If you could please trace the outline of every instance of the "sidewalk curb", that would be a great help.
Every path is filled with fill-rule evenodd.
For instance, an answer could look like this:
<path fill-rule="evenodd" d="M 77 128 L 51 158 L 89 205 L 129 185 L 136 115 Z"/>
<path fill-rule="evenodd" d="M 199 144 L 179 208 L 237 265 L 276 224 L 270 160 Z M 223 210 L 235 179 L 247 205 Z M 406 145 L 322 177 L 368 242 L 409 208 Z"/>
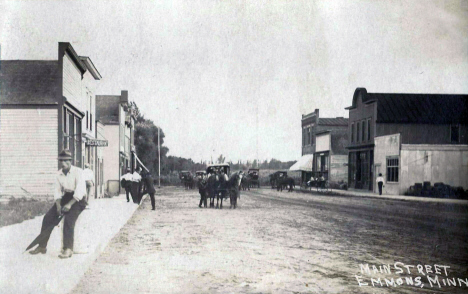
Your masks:
<path fill-rule="evenodd" d="M 336 195 L 328 195 L 327 192 L 323 193 L 299 189 L 301 190 L 294 190 L 295 192 L 323 196 L 328 196 L 351 197 L 359 198 L 380 199 L 386 200 L 409 201 L 415 201 L 433 203 L 455 204 L 462 205 L 468 205 L 468 200 L 458 199 L 437 198 L 423 197 L 412 196 L 400 195 L 374 195 L 360 194 L 357 191 L 358 194 L 351 193 L 336 189 L 337 190 L 331 190 L 331 193 L 334 193 Z"/>

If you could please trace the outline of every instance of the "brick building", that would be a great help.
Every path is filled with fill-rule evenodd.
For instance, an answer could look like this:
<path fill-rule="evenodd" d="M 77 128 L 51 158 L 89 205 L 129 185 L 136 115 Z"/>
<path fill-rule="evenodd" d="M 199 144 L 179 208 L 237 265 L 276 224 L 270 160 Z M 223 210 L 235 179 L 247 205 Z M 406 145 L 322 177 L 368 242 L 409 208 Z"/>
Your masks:
<path fill-rule="evenodd" d="M 342 117 L 328 118 L 320 118 L 319 108 L 314 110 L 316 111 L 306 115 L 302 115 L 301 125 L 302 129 L 302 158 L 295 165 L 291 167 L 291 170 L 302 170 L 302 181 L 309 180 L 312 175 L 318 176 L 320 173 L 332 183 L 347 182 L 347 151 L 345 148 L 347 144 L 347 137 L 348 119 Z"/>
<path fill-rule="evenodd" d="M 454 185 L 464 185 L 464 181 L 459 177 L 465 173 L 465 178 L 468 161 L 468 155 L 465 151 L 468 143 L 468 95 L 424 94 L 368 93 L 365 88 L 356 88 L 353 98 L 352 105 L 346 108 L 349 112 L 349 162 L 348 183 L 351 188 L 375 191 L 375 181 L 377 173 L 382 173 L 386 180 L 386 188 L 388 193 L 395 194 L 405 192 L 411 182 L 429 180 L 434 181 L 445 180 Z M 428 163 L 425 159 L 424 152 L 432 152 L 431 158 L 438 163 L 433 166 L 415 166 Z M 448 173 L 453 175 L 453 181 L 440 176 L 442 171 L 450 165 Z M 408 154 L 415 156 L 414 161 L 409 159 Z"/>

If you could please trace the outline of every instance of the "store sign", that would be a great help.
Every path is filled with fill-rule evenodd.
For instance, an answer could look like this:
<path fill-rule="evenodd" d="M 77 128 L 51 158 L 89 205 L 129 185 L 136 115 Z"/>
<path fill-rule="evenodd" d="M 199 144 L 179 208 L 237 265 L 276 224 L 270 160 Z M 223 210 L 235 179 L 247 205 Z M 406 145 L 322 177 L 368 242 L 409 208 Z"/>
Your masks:
<path fill-rule="evenodd" d="M 107 147 L 108 145 L 108 141 L 106 140 L 90 139 L 88 139 L 86 143 L 87 146 L 92 146 L 103 147 Z"/>

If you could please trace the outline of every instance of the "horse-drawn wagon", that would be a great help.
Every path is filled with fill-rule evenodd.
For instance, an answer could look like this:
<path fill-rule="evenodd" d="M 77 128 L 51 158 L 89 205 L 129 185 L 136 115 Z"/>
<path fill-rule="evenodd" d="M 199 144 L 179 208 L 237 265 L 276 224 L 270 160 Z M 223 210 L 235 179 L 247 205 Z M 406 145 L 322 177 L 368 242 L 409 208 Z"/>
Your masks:
<path fill-rule="evenodd" d="M 222 208 L 223 199 L 230 197 L 231 201 L 231 208 L 236 208 L 237 204 L 238 186 L 236 191 L 236 186 L 240 180 L 240 177 L 238 173 L 233 173 L 231 176 L 229 164 L 214 164 L 208 166 L 206 170 L 206 174 L 216 175 L 216 180 L 212 184 L 212 190 L 209 194 L 210 200 L 210 207 L 214 207 L 214 198 L 217 197 L 217 202 L 216 207 L 218 207 L 219 200 L 221 200 L 221 204 L 219 208 Z M 209 177 L 208 181 L 209 185 L 211 181 Z M 223 171 L 224 175 L 221 173 Z"/>
<path fill-rule="evenodd" d="M 271 188 L 273 189 L 277 188 L 279 182 L 282 182 L 280 181 L 288 176 L 286 171 L 278 171 L 270 175 L 270 180 Z"/>
<path fill-rule="evenodd" d="M 196 171 L 195 173 L 196 177 L 205 177 L 207 173 L 205 172 L 207 171 Z"/>
<path fill-rule="evenodd" d="M 179 178 L 186 189 L 193 189 L 194 184 L 193 183 L 193 177 L 190 171 L 181 171 L 179 174 Z"/>
<path fill-rule="evenodd" d="M 258 186 L 256 187 L 260 188 L 259 174 L 259 169 L 250 168 L 247 173 L 247 177 L 249 178 L 249 187 L 251 187 Z"/>

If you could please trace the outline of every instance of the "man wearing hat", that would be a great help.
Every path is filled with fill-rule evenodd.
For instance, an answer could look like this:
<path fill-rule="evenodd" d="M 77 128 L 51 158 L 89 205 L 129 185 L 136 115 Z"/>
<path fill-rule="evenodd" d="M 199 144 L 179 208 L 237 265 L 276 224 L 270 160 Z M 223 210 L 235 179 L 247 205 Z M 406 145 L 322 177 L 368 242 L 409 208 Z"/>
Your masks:
<path fill-rule="evenodd" d="M 152 177 L 150 172 L 149 172 L 142 174 L 142 182 L 144 186 L 142 193 L 140 195 L 142 196 L 146 194 L 147 192 L 149 195 L 151 200 L 152 210 L 155 210 L 155 199 L 154 195 L 155 195 L 154 181 Z M 140 196 L 140 200 L 141 202 L 141 198 Z"/>
<path fill-rule="evenodd" d="M 83 170 L 71 164 L 72 158 L 71 154 L 69 150 L 63 150 L 59 155 L 58 159 L 61 168 L 57 173 L 54 190 L 54 196 L 55 202 L 52 208 L 46 214 L 43 219 L 41 232 L 45 232 L 49 227 L 53 226 L 54 222 L 60 215 L 64 214 L 63 241 L 63 247 L 59 258 L 70 258 L 73 254 L 74 232 L 75 224 L 79 216 L 85 207 L 84 199 L 86 195 L 86 185 L 82 175 Z M 47 245 L 51 231 L 49 231 L 48 235 L 40 242 L 37 248 L 28 253 L 35 255 L 40 253 L 44 255 L 47 251 Z"/>
<path fill-rule="evenodd" d="M 127 173 L 122 176 L 120 180 L 121 182 L 122 187 L 125 188 L 127 201 L 128 202 L 130 201 L 129 196 L 129 195 L 131 192 L 132 182 L 133 176 L 130 168 L 127 168 Z M 133 194 L 132 196 L 132 201 L 133 199 Z"/>

